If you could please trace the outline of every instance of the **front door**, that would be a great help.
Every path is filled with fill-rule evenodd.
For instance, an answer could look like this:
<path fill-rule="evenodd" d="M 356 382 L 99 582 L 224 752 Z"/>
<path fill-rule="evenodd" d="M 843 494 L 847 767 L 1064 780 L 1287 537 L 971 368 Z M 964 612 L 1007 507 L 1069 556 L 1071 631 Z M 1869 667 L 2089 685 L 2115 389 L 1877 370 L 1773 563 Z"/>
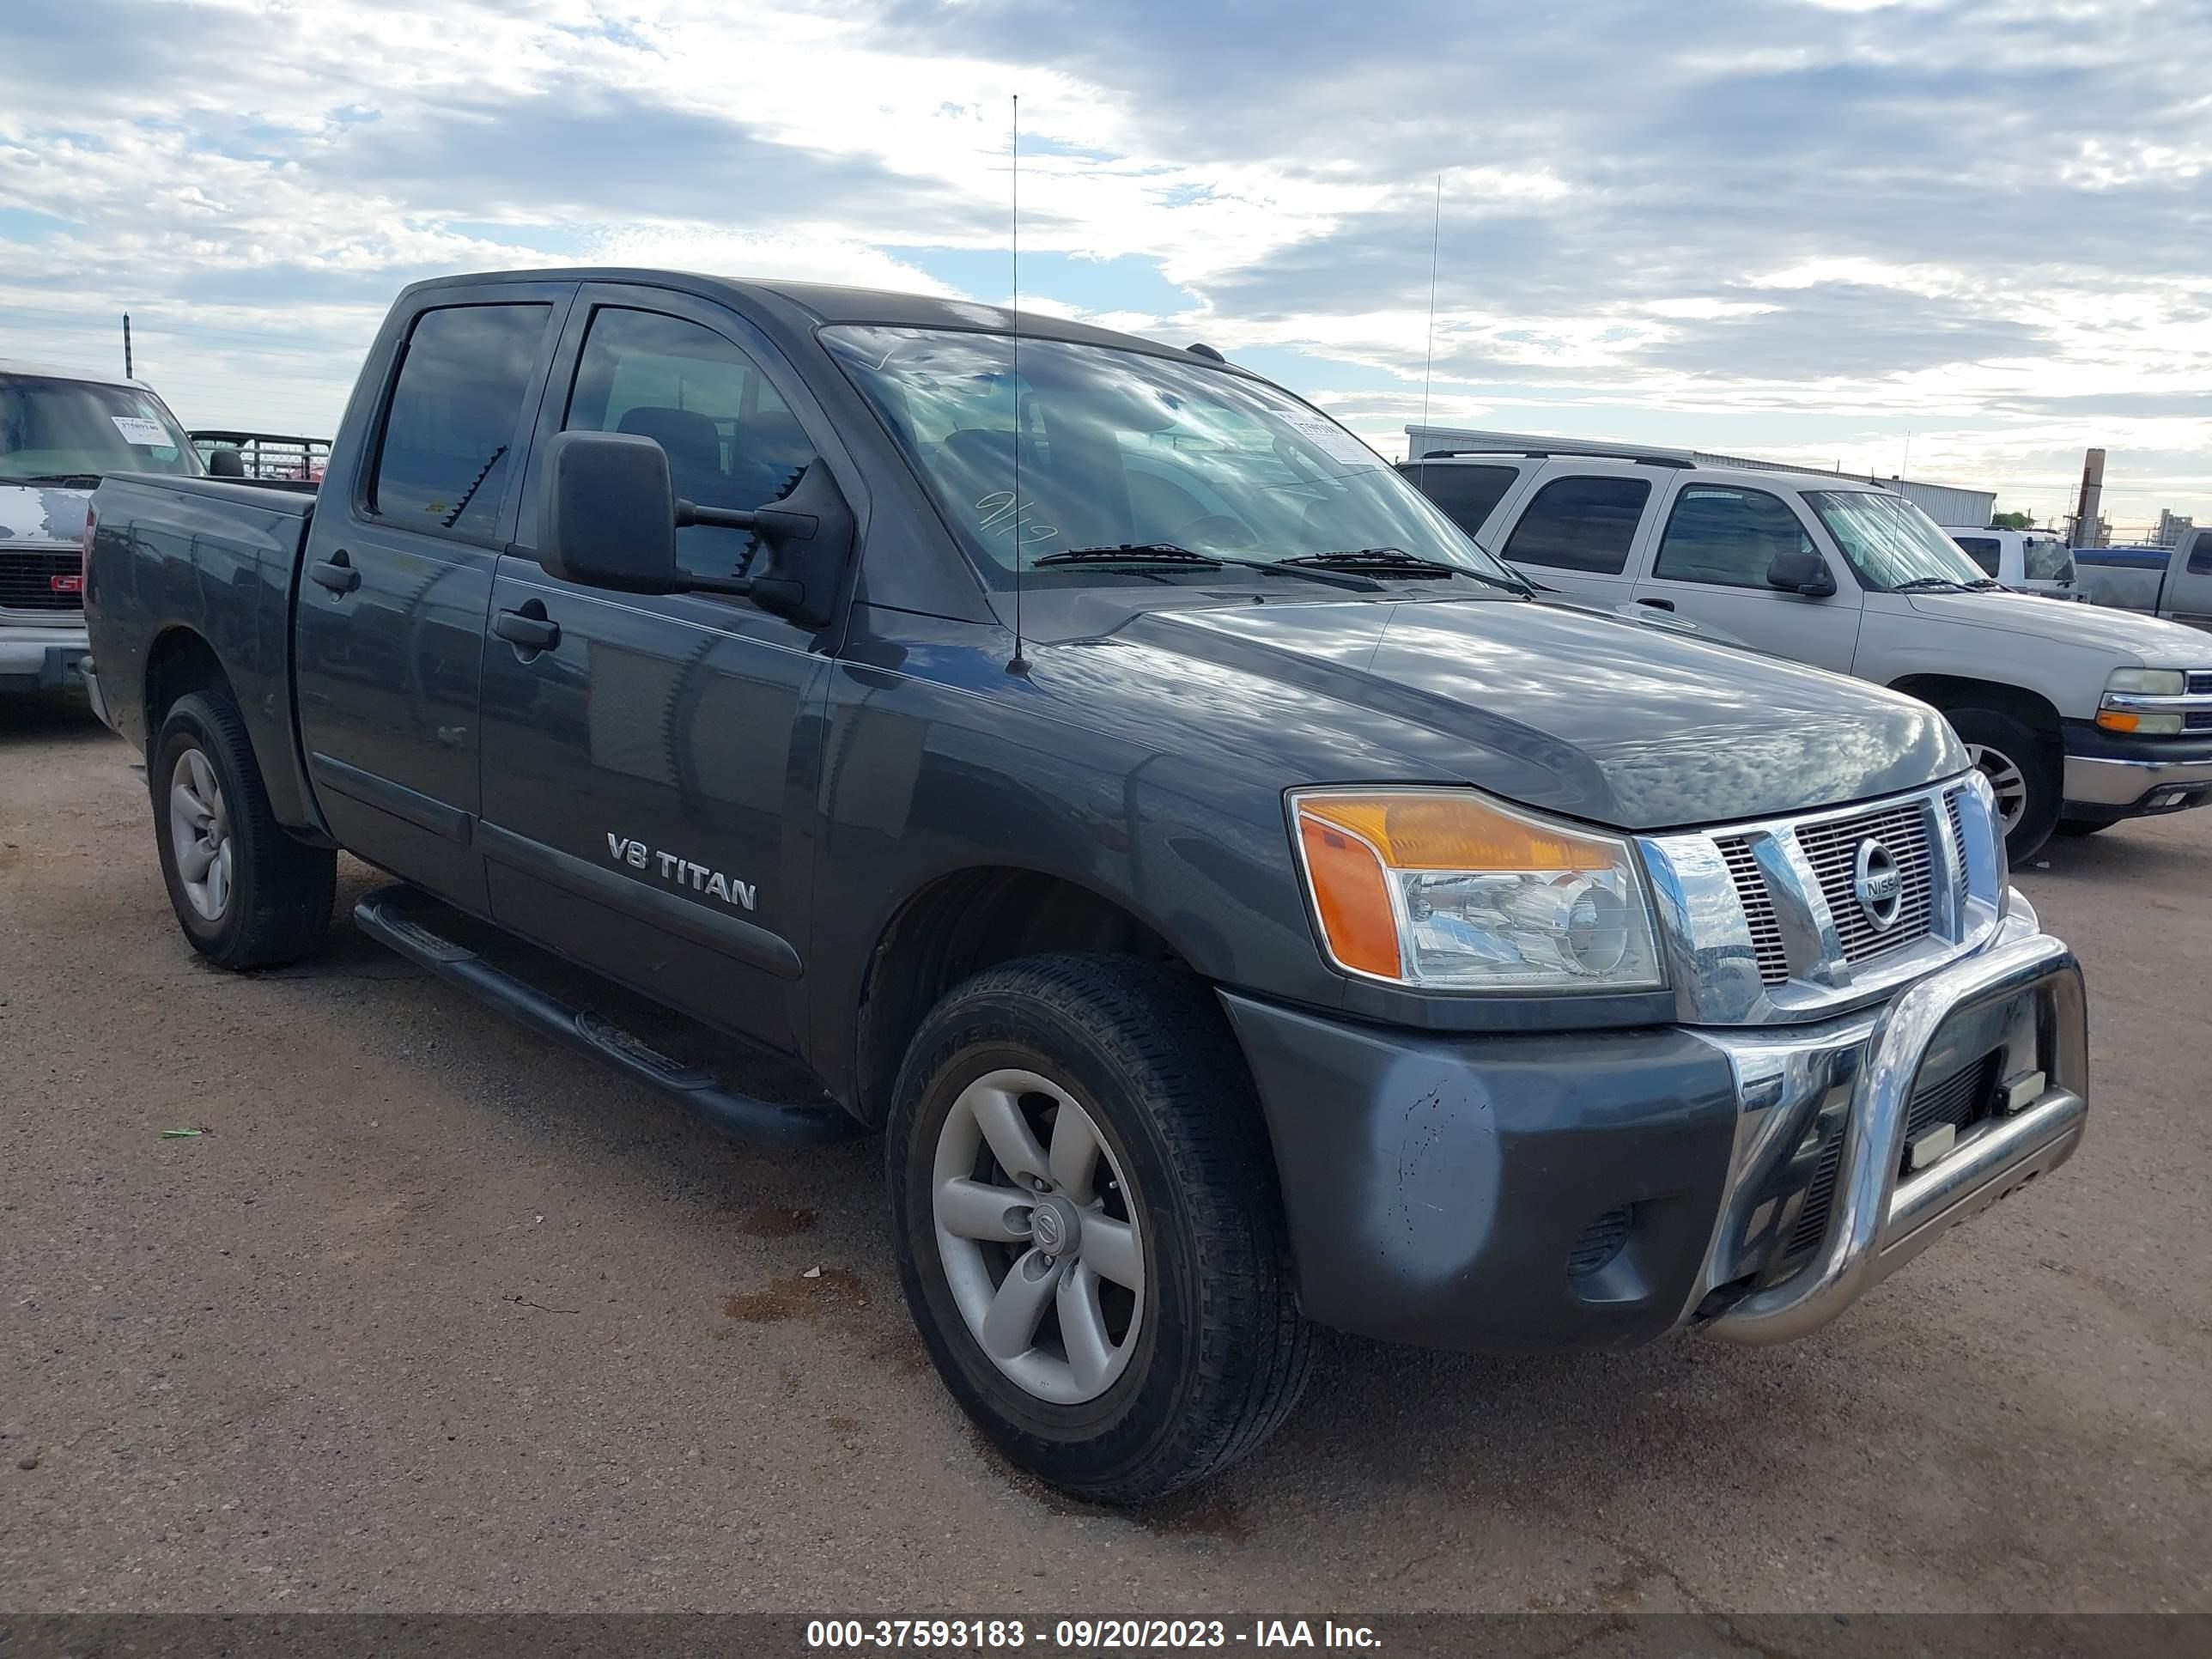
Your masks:
<path fill-rule="evenodd" d="M 510 515 L 513 485 L 571 284 L 440 291 L 435 305 L 411 319 L 373 438 L 362 447 L 359 477 L 327 483 L 299 581 L 295 629 L 299 719 L 306 761 L 330 828 L 345 848 L 479 914 L 487 902 L 471 830 L 479 804 L 478 702 L 480 657 L 498 544 Z"/>
<path fill-rule="evenodd" d="M 479 830 L 495 919 L 677 1007 L 781 1048 L 794 1046 L 805 937 L 806 849 L 793 828 L 806 823 L 812 767 L 802 744 L 802 715 L 819 702 L 829 659 L 807 629 L 736 599 L 700 595 L 640 597 L 589 589 L 552 578 L 520 548 L 499 561 L 483 654 L 483 822 Z M 697 504 L 753 508 L 781 495 L 817 452 L 765 365 L 783 366 L 736 318 L 657 291 L 586 288 L 569 325 L 560 362 L 577 365 L 571 381 L 550 392 L 539 437 L 566 428 L 649 435 L 667 453 L 675 493 Z M 755 550 L 749 532 L 693 526 L 678 532 L 679 560 L 702 574 L 742 574 Z"/>
<path fill-rule="evenodd" d="M 1862 617 L 1861 589 L 1848 570 L 1830 569 L 1838 581 L 1837 593 L 1817 598 L 1776 589 L 1765 579 L 1774 556 L 1784 551 L 1819 551 L 1818 544 L 1790 502 L 1767 489 L 1692 481 L 1679 486 L 1645 575 L 1636 583 L 1635 600 L 1714 625 L 1765 653 L 1842 672 L 1851 670 Z"/>

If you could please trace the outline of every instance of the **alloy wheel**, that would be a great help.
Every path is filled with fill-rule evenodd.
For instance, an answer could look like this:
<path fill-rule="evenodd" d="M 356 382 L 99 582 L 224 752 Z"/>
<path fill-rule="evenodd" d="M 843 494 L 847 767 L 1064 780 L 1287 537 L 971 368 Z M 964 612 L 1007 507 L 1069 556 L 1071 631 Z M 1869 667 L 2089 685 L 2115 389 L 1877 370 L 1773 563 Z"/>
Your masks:
<path fill-rule="evenodd" d="M 233 887 L 234 843 L 228 806 L 214 769 L 200 749 L 192 746 L 179 752 L 172 771 L 168 799 L 170 831 L 177 872 L 189 904 L 203 920 L 219 923 L 227 910 Z"/>
<path fill-rule="evenodd" d="M 1994 791 L 1997 811 L 2003 830 L 2009 835 L 2026 814 L 2028 795 L 2028 784 L 2021 768 L 2002 751 L 1985 744 L 1970 744 L 1966 750 L 1971 762 L 1986 778 Z"/>
<path fill-rule="evenodd" d="M 931 1182 L 935 1237 L 948 1285 L 970 1334 L 1000 1371 L 1040 1401 L 1079 1405 L 1103 1395 L 1126 1371 L 1141 1332 L 1147 1277 L 1134 1194 L 1097 1125 L 1066 1090 L 1035 1073 L 1000 1068 L 970 1082 L 954 1102 L 939 1136 Z"/>

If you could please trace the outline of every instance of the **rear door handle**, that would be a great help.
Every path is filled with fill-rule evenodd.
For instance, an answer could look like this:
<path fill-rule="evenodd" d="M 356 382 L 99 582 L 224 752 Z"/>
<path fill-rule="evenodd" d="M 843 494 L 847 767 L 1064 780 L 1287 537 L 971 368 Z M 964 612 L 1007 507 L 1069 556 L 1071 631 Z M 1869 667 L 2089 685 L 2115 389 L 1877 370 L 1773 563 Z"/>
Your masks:
<path fill-rule="evenodd" d="M 1659 610 L 1670 612 L 1675 610 L 1674 602 L 1670 599 L 1656 598 L 1639 598 L 1636 603 Z"/>
<path fill-rule="evenodd" d="M 308 573 L 311 579 L 335 593 L 344 594 L 357 589 L 361 582 L 361 574 L 350 565 L 349 556 L 345 550 L 338 550 L 327 561 L 319 562 L 310 566 Z"/>
<path fill-rule="evenodd" d="M 562 635 L 559 624 L 547 618 L 538 600 L 526 601 L 526 608 L 521 611 L 501 610 L 493 617 L 492 630 L 496 635 L 526 651 L 537 652 L 556 647 Z"/>

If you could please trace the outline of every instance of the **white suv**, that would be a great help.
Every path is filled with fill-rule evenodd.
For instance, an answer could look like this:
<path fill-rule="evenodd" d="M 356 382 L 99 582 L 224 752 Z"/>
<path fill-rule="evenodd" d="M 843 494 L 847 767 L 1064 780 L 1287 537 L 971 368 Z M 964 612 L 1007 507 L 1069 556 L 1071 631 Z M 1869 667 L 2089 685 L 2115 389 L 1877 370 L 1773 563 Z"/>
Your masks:
<path fill-rule="evenodd" d="M 1864 678 L 1919 696 L 1942 708 L 1996 791 L 2014 860 L 2026 859 L 2054 831 L 2086 835 L 2126 818 L 2212 802 L 2212 636 L 2150 618 L 2004 591 L 1917 507 L 1889 490 L 1828 475 L 1695 465 L 1678 451 L 1623 451 L 1616 454 L 1456 452 L 1409 459 L 1401 471 L 1466 532 L 1540 585 L 1589 604 L 1651 607 L 1720 629 L 1769 653 Z"/>

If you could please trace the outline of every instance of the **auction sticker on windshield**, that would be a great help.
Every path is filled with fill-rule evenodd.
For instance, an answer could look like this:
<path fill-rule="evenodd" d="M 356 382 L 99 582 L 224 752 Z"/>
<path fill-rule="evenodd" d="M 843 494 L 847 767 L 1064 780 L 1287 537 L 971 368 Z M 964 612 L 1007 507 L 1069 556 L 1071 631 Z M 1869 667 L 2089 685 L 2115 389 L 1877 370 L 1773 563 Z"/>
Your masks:
<path fill-rule="evenodd" d="M 152 447 L 170 447 L 173 442 L 171 436 L 157 421 L 137 416 L 110 416 L 112 424 L 126 441 L 135 446 Z"/>
<path fill-rule="evenodd" d="M 1282 410 L 1279 416 L 1298 434 L 1316 444 L 1331 459 L 1346 465 L 1375 465 L 1377 458 L 1348 432 L 1321 416 Z"/>

